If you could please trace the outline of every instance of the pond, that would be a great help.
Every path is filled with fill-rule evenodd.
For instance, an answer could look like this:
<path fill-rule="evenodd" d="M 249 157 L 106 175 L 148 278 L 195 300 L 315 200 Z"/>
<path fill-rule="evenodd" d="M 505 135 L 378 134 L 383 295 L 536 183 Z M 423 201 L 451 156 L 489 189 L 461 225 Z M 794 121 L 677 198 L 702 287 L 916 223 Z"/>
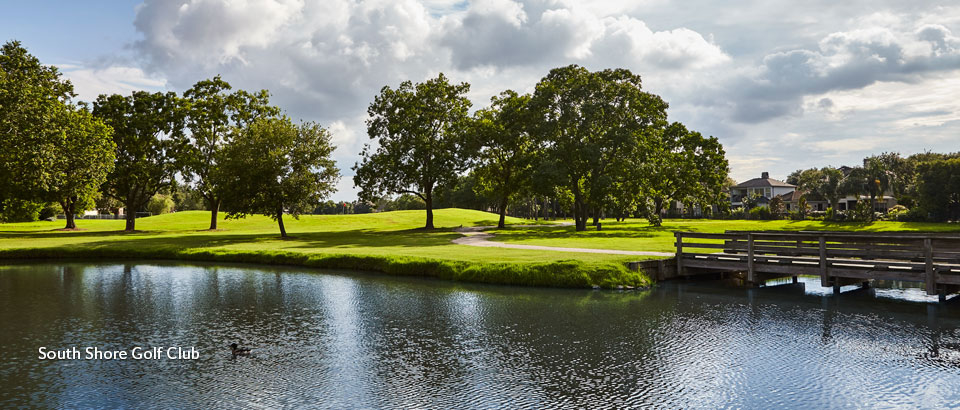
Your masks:
<path fill-rule="evenodd" d="M 397 408 L 506 407 L 811 408 L 939 408 L 960 405 L 960 303 L 930 304 L 919 290 L 854 289 L 835 297 L 812 280 L 757 289 L 738 288 L 719 281 L 665 283 L 644 292 L 518 288 L 281 267 L 144 263 L 123 264 L 14 264 L 0 267 L 0 407 L 156 407 L 161 408 L 262 407 Z M 39 349 L 64 352 L 74 347 L 124 352 L 161 350 L 159 359 L 39 359 Z M 250 356 L 233 357 L 228 346 L 232 341 L 254 349 Z"/>

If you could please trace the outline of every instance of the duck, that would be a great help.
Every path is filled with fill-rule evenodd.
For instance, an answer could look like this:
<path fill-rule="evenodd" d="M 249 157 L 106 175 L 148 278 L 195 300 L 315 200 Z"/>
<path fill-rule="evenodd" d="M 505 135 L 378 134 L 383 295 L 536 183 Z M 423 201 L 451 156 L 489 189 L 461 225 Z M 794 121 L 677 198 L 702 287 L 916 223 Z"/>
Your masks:
<path fill-rule="evenodd" d="M 230 343 L 231 352 L 234 357 L 239 356 L 246 356 L 250 355 L 251 351 L 251 349 L 247 348 L 240 348 L 237 343 L 232 343 L 231 345 Z"/>

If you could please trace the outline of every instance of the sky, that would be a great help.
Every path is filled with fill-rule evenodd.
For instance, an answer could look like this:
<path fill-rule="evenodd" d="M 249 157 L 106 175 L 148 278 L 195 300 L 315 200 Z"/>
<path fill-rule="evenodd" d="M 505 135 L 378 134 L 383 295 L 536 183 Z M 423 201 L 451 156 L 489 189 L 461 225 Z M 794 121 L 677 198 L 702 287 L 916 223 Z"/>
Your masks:
<path fill-rule="evenodd" d="M 272 101 L 295 119 L 317 121 L 332 130 L 337 161 L 343 174 L 335 200 L 355 200 L 351 169 L 369 138 L 365 130 L 366 108 L 384 85 L 394 87 L 404 80 L 423 81 L 443 72 L 455 82 L 468 82 L 474 109 L 488 105 L 490 97 L 508 89 L 528 93 L 551 68 L 577 63 L 592 70 L 622 67 L 642 76 L 644 90 L 660 95 L 670 104 L 669 117 L 700 133 L 717 137 L 725 147 L 734 180 L 743 181 L 766 171 L 780 180 L 795 169 L 859 164 L 865 156 L 886 152 L 960 152 L 960 3 L 943 1 L 846 0 L 771 1 L 563 0 L 162 0 L 90 2 L 52 1 L 34 2 L 4 1 L 0 18 L 0 41 L 18 40 L 44 63 L 58 66 L 73 83 L 81 100 L 92 100 L 102 93 L 130 93 L 133 89 L 183 91 L 196 82 L 219 74 L 236 88 L 271 91 Z"/>

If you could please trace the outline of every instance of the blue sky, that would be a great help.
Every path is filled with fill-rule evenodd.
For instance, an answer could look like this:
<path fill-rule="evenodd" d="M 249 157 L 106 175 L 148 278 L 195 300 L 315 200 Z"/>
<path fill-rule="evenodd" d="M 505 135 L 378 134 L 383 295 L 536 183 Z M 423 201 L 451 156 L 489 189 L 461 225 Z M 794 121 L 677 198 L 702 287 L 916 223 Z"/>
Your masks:
<path fill-rule="evenodd" d="M 469 96 L 477 109 L 505 88 L 528 93 L 549 68 L 574 63 L 593 69 L 624 67 L 642 75 L 645 89 L 663 96 L 670 103 L 669 118 L 722 141 L 727 151 L 733 178 L 743 180 L 767 171 L 781 179 L 794 169 L 859 163 L 864 156 L 882 152 L 960 151 L 960 5 L 947 1 L 833 0 L 788 1 L 744 0 L 734 2 L 646 0 L 490 0 L 471 2 L 459 0 L 151 0 L 104 2 L 6 2 L 0 17 L 0 39 L 18 39 L 45 63 L 59 65 L 84 100 L 102 93 L 126 93 L 138 89 L 182 91 L 199 80 L 220 74 L 237 88 L 271 90 L 273 101 L 295 118 L 318 121 L 330 128 L 339 147 L 334 155 L 345 175 L 334 199 L 354 199 L 350 168 L 367 139 L 364 124 L 366 107 L 380 88 L 407 80 L 421 81 L 440 72 L 473 85 Z"/>

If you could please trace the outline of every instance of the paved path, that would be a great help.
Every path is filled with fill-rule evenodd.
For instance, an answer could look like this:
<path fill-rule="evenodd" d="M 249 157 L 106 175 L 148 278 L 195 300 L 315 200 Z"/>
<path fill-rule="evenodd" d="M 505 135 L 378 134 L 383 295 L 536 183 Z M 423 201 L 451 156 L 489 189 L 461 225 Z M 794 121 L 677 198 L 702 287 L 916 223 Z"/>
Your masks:
<path fill-rule="evenodd" d="M 455 231 L 460 233 L 465 236 L 453 240 L 452 243 L 463 245 L 483 247 L 491 247 L 502 248 L 567 252 L 610 254 L 666 257 L 675 256 L 675 253 L 643 251 L 633 251 L 602 249 L 557 247 L 504 243 L 491 241 L 494 235 L 483 231 L 487 229 L 497 228 L 494 226 L 480 226 L 476 227 L 466 227 L 456 228 Z M 509 225 L 512 227 L 530 227 L 561 226 L 572 225 L 572 222 L 565 222 L 555 225 Z"/>

